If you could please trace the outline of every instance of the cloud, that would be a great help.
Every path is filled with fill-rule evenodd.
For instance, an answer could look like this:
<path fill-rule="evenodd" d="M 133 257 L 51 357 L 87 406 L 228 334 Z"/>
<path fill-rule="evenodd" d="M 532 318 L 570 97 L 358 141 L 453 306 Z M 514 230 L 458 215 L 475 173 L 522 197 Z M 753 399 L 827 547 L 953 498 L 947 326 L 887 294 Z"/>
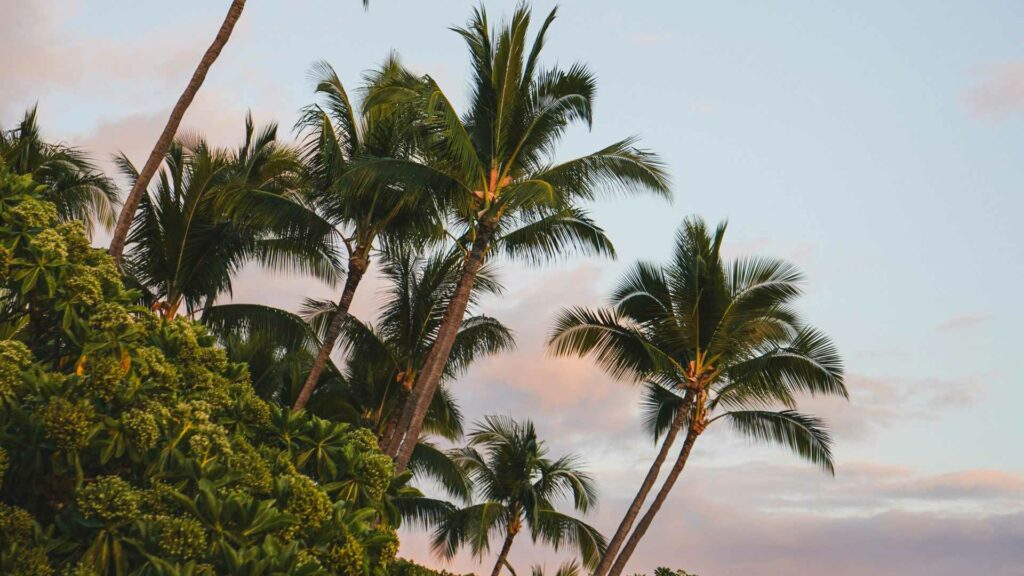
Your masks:
<path fill-rule="evenodd" d="M 1024 105 L 1024 61 L 1013 61 L 994 66 L 989 69 L 982 80 L 966 94 L 965 100 L 970 111 L 979 116 L 1002 116 L 1020 110 Z"/>
<path fill-rule="evenodd" d="M 936 331 L 949 332 L 955 332 L 968 329 L 973 328 L 986 323 L 992 319 L 992 316 L 987 314 L 966 314 L 964 315 L 956 316 L 949 319 L 936 326 Z"/>
<path fill-rule="evenodd" d="M 905 467 L 866 463 L 851 463 L 834 480 L 806 467 L 774 465 L 758 462 L 722 467 L 696 465 L 687 470 L 627 568 L 627 573 L 650 572 L 657 566 L 681 567 L 702 574 L 747 576 L 806 575 L 954 576 L 965 572 L 1005 576 L 1016 574 L 1024 556 L 1018 542 L 1024 534 L 1024 510 L 1019 499 L 1022 477 L 979 469 L 944 475 L 924 475 Z M 552 566 L 569 555 L 539 549 L 522 540 L 513 548 L 512 561 L 518 572 L 539 561 Z M 606 496 L 594 522 L 605 534 L 612 532 L 632 493 L 625 491 Z M 434 563 L 424 533 L 403 534 L 402 554 Z M 462 554 L 449 567 L 462 572 L 482 570 L 473 559 Z M 956 506 L 965 497 L 986 503 L 969 509 Z"/>
<path fill-rule="evenodd" d="M 23 108 L 38 99 L 50 97 L 67 102 L 83 98 L 98 98 L 106 102 L 132 106 L 174 93 L 173 86 L 183 87 L 205 44 L 199 42 L 198 31 L 159 29 L 149 34 L 143 42 L 128 42 L 77 32 L 69 35 L 75 9 L 55 10 L 45 2 L 28 0 L 0 4 L 0 53 L 6 54 L 4 82 L 0 86 L 0 112 L 5 116 L 21 112 L 11 106 Z"/>
<path fill-rule="evenodd" d="M 958 409 L 977 402 L 984 396 L 985 386 L 981 381 L 969 378 L 959 379 L 930 378 L 914 380 L 875 377 L 856 373 L 847 375 L 846 384 L 850 394 L 849 402 L 836 398 L 805 398 L 800 401 L 800 410 L 824 417 L 836 439 L 864 440 L 879 431 L 891 428 L 906 422 L 937 419 L 950 409 Z"/>

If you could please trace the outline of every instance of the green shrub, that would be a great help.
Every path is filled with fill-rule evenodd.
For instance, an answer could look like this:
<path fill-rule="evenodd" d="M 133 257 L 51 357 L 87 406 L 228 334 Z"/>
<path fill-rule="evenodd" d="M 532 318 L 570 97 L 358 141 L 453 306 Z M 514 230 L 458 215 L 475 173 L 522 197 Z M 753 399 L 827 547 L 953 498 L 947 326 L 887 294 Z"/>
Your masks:
<path fill-rule="evenodd" d="M 476 576 L 473 574 L 460 575 L 443 570 L 436 570 L 422 566 L 412 561 L 404 559 L 397 559 L 389 566 L 389 576 Z"/>
<path fill-rule="evenodd" d="M 40 199 L 40 188 L 27 177 L 13 176 L 0 165 L 0 573 L 15 575 L 75 574 L 204 575 L 210 574 L 385 575 L 397 550 L 395 529 L 399 521 L 392 497 L 402 486 L 393 479 L 393 467 L 367 432 L 267 404 L 254 394 L 243 366 L 230 364 L 201 326 L 185 319 L 166 321 L 135 305 L 139 295 L 126 290 L 106 253 L 90 248 L 81 224 L 57 224 L 55 206 Z"/>

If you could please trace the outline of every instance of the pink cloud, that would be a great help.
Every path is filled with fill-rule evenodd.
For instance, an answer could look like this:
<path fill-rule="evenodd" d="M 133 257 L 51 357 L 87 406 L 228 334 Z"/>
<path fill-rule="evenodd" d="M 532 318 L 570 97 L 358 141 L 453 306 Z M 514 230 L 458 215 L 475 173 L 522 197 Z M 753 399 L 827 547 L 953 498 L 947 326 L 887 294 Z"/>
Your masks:
<path fill-rule="evenodd" d="M 980 116 L 993 116 L 1004 115 L 1021 109 L 1024 104 L 1024 61 L 1013 61 L 994 66 L 988 71 L 982 81 L 968 92 L 966 96 L 966 102 L 969 109 L 974 113 Z"/>

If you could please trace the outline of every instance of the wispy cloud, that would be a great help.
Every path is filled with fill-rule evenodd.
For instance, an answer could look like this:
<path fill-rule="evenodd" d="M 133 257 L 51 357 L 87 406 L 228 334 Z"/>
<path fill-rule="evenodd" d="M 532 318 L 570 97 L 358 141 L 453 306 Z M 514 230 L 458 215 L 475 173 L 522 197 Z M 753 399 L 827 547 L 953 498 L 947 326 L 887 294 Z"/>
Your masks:
<path fill-rule="evenodd" d="M 936 331 L 953 332 L 973 328 L 988 322 L 992 319 L 991 315 L 985 314 L 966 314 L 955 316 L 943 322 L 936 326 Z"/>
<path fill-rule="evenodd" d="M 1001 116 L 1024 109 L 1024 61 L 1013 61 L 991 67 L 978 84 L 969 90 L 965 97 L 966 103 L 970 111 L 980 116 Z"/>

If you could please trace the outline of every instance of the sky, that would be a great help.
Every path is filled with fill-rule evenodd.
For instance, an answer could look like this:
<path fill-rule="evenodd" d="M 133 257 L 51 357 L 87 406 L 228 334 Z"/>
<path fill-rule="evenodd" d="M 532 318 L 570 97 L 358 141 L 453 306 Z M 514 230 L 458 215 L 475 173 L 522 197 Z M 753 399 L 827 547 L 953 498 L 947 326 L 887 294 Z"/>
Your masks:
<path fill-rule="evenodd" d="M 549 358 L 543 346 L 554 315 L 565 305 L 600 305 L 624 268 L 638 259 L 665 261 L 678 225 L 689 215 L 730 222 L 725 246 L 730 255 L 761 254 L 790 259 L 808 277 L 799 307 L 810 322 L 833 337 L 844 356 L 851 402 L 811 400 L 801 406 L 829 420 L 836 440 L 837 474 L 830 478 L 780 450 L 757 447 L 714 427 L 702 438 L 680 483 L 626 570 L 633 574 L 666 564 L 706 576 L 817 575 L 1024 575 L 1024 391 L 1018 327 L 1024 320 L 1024 238 L 1018 216 L 1024 208 L 1024 6 L 1017 0 L 746 2 L 564 0 L 544 53 L 547 64 L 585 61 L 599 79 L 593 128 L 572 130 L 558 153 L 564 159 L 634 134 L 666 160 L 673 180 L 673 203 L 650 198 L 601 200 L 590 208 L 617 246 L 618 261 L 570 258 L 535 269 L 503 263 L 506 297 L 485 301 L 481 311 L 505 321 L 517 333 L 518 351 L 482 362 L 453 387 L 470 421 L 494 412 L 533 420 L 554 453 L 579 452 L 598 482 L 602 504 L 588 520 L 610 534 L 651 461 L 655 446 L 641 429 L 635 388 L 604 375 L 588 360 Z M 228 1 L 0 0 L 0 126 L 10 126 L 36 102 L 45 136 L 80 146 L 105 163 L 120 150 L 141 165 L 190 73 L 221 22 Z M 328 60 L 350 86 L 394 49 L 416 71 L 431 74 L 459 106 L 466 101 L 468 62 L 461 39 L 447 28 L 465 23 L 476 2 L 372 0 L 366 12 L 357 0 L 252 1 L 182 124 L 225 146 L 240 141 L 247 109 L 261 122 L 279 122 L 285 139 L 312 91 L 307 72 L 314 61 Z M 277 277 L 249 268 L 237 280 L 233 299 L 295 308 L 302 296 L 333 297 L 333 289 L 301 277 Z M 567 557 L 519 539 L 511 557 L 520 574 L 537 562 L 552 568 Z M 401 553 L 436 566 L 423 533 L 405 531 Z M 372 277 L 354 302 L 355 314 L 372 318 L 380 283 Z M 447 566 L 450 570 L 483 572 L 491 567 L 463 554 Z M 493 19 L 512 12 L 514 1 L 486 1 Z M 536 20 L 554 4 L 536 1 Z"/>

